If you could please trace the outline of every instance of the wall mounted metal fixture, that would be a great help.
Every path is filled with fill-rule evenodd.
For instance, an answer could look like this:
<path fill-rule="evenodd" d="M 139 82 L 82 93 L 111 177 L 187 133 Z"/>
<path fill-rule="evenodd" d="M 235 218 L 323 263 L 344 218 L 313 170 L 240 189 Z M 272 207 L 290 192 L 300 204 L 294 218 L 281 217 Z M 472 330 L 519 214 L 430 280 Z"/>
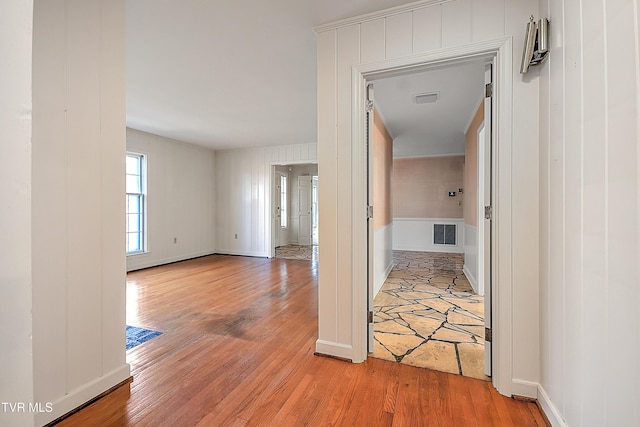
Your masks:
<path fill-rule="evenodd" d="M 548 55 L 548 29 L 549 21 L 545 18 L 541 18 L 536 25 L 536 23 L 533 16 L 531 16 L 526 28 L 525 41 L 520 72 L 522 74 L 526 74 L 530 66 L 536 65 L 544 61 Z"/>

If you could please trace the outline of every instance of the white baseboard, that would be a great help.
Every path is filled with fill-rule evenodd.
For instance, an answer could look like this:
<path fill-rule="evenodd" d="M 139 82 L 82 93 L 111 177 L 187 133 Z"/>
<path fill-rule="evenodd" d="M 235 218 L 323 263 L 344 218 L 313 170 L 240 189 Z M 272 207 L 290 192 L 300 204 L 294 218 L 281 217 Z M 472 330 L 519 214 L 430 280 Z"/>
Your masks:
<path fill-rule="evenodd" d="M 385 282 L 388 277 L 394 266 L 394 262 L 390 262 L 385 269 L 382 276 L 381 276 L 379 282 L 374 284 L 374 298 L 375 298 L 377 294 L 378 294 Z"/>
<path fill-rule="evenodd" d="M 537 391 L 537 397 L 538 401 L 549 421 L 553 427 L 567 427 L 567 426 L 555 405 L 551 401 L 548 395 L 542 386 L 538 384 Z"/>
<path fill-rule="evenodd" d="M 331 356 L 337 357 L 350 360 L 353 360 L 353 348 L 352 346 L 318 339 L 316 342 L 316 353 Z"/>
<path fill-rule="evenodd" d="M 132 255 L 133 258 L 137 257 L 141 258 L 127 263 L 127 272 L 158 266 L 191 259 L 211 255 L 218 252 L 205 251 L 197 252 L 158 259 L 149 258 L 151 259 L 144 259 L 146 254 Z"/>
<path fill-rule="evenodd" d="M 224 250 L 220 249 L 215 251 L 215 254 L 220 255 L 232 255 L 241 256 L 256 257 L 269 258 L 271 254 L 267 253 L 259 252 L 242 251 L 228 250 Z"/>
<path fill-rule="evenodd" d="M 478 284 L 476 278 L 472 275 L 466 264 L 463 267 L 463 272 L 467 278 L 475 293 L 479 295 Z"/>
<path fill-rule="evenodd" d="M 52 403 L 53 412 L 40 412 L 35 414 L 36 425 L 44 425 L 62 416 L 79 407 L 104 392 L 126 380 L 130 377 L 130 365 L 125 363 L 124 365 L 72 391 Z"/>
<path fill-rule="evenodd" d="M 435 247 L 425 248 L 424 246 L 412 245 L 394 245 L 393 250 L 401 251 L 424 252 L 452 253 L 464 253 L 464 250 L 455 247 L 445 248 Z"/>
<path fill-rule="evenodd" d="M 538 397 L 538 383 L 522 380 L 516 379 L 512 379 L 512 387 L 511 391 L 512 395 L 530 398 L 534 399 Z"/>

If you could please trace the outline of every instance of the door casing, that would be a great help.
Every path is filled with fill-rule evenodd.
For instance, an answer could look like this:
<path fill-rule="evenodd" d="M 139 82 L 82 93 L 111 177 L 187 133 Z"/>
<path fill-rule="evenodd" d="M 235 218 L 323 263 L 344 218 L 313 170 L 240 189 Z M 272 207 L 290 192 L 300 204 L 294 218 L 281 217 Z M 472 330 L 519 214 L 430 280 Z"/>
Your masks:
<path fill-rule="evenodd" d="M 494 216 L 492 259 L 494 275 L 492 305 L 493 322 L 492 379 L 493 385 L 502 394 L 511 396 L 512 386 L 512 324 L 511 299 L 512 295 L 511 224 L 511 150 L 513 58 L 511 36 L 453 48 L 443 49 L 436 52 L 352 67 L 352 151 L 353 237 L 356 242 L 367 242 L 367 165 L 365 117 L 365 94 L 367 82 L 379 78 L 425 70 L 471 60 L 485 59 L 494 63 L 494 99 L 492 105 L 493 176 Z M 353 270 L 352 284 L 354 282 L 352 315 L 353 337 L 353 362 L 361 362 L 367 359 L 368 324 L 367 319 L 368 281 L 368 245 L 354 245 L 352 250 Z"/>

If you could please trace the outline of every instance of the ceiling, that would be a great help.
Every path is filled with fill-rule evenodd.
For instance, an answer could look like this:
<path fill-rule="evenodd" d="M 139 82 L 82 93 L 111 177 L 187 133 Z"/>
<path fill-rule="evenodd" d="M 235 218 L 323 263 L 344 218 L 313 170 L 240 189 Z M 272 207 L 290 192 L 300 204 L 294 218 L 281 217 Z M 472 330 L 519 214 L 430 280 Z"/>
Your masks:
<path fill-rule="evenodd" d="M 236 2 L 213 0 L 126 0 L 126 42 L 127 126 L 159 135 L 218 149 L 316 142 L 316 40 L 312 27 L 325 23 L 404 4 L 408 0 L 273 0 L 268 2 L 255 0 Z"/>
<path fill-rule="evenodd" d="M 374 96 L 376 107 L 394 141 L 393 145 L 394 157 L 407 157 L 458 154 L 465 154 L 465 132 L 482 99 L 484 82 L 484 63 L 476 61 L 439 68 L 412 74 L 386 78 L 374 81 Z M 415 104 L 413 95 L 438 92 L 438 99 L 435 103 Z"/>

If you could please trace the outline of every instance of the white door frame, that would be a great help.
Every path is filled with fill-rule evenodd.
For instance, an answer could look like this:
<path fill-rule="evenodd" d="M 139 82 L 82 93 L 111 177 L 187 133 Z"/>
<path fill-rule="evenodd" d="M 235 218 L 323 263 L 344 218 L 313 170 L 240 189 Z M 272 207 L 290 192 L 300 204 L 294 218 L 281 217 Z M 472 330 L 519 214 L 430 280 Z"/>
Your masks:
<path fill-rule="evenodd" d="M 272 245 L 274 250 L 277 247 L 282 245 L 282 237 L 283 231 L 281 227 L 281 219 L 277 216 L 282 214 L 282 207 L 280 201 L 281 195 L 278 190 L 280 187 L 280 181 L 282 176 L 287 176 L 287 185 L 289 185 L 288 173 L 277 171 L 274 166 L 273 174 L 274 178 L 272 186 L 272 221 L 273 225 L 272 232 Z M 285 209 L 286 213 L 289 214 L 288 210 Z M 278 212 L 278 206 L 280 207 L 279 212 Z M 289 222 L 287 219 L 287 225 Z"/>
<path fill-rule="evenodd" d="M 365 87 L 367 80 L 405 73 L 411 73 L 477 59 L 492 60 L 494 65 L 494 90 L 492 138 L 494 146 L 493 154 L 494 166 L 494 203 L 493 252 L 494 274 L 492 310 L 493 318 L 492 383 L 501 394 L 512 395 L 512 268 L 511 167 L 512 133 L 512 90 L 513 72 L 512 37 L 503 38 L 451 48 L 442 49 L 435 52 L 357 66 L 352 67 L 352 165 L 353 175 L 352 188 L 353 200 L 352 233 L 354 242 L 367 242 L 366 208 L 367 204 L 367 176 L 365 130 Z M 367 359 L 367 244 L 354 244 L 352 250 L 353 274 L 352 281 L 355 285 L 353 291 L 353 362 L 361 362 Z"/>
<path fill-rule="evenodd" d="M 313 203 L 312 198 L 312 184 L 313 178 L 309 175 L 297 176 L 298 205 L 298 245 L 311 245 L 312 241 L 312 207 Z M 302 209 L 303 205 L 303 199 L 301 189 L 301 182 L 308 182 L 307 194 L 304 194 L 306 201 L 305 205 L 308 205 L 306 209 Z M 303 217 L 307 216 L 308 227 L 303 227 Z"/>
<path fill-rule="evenodd" d="M 318 160 L 292 160 L 290 161 L 278 162 L 270 161 L 270 168 L 271 172 L 269 176 L 270 181 L 269 186 L 270 207 L 268 215 L 268 220 L 273 226 L 269 229 L 270 235 L 268 239 L 270 246 L 270 258 L 275 258 L 275 240 L 273 227 L 274 222 L 273 213 L 274 208 L 273 197 L 273 191 L 275 179 L 275 166 L 291 166 L 295 165 L 318 164 Z M 288 182 L 290 186 L 290 179 Z"/>

